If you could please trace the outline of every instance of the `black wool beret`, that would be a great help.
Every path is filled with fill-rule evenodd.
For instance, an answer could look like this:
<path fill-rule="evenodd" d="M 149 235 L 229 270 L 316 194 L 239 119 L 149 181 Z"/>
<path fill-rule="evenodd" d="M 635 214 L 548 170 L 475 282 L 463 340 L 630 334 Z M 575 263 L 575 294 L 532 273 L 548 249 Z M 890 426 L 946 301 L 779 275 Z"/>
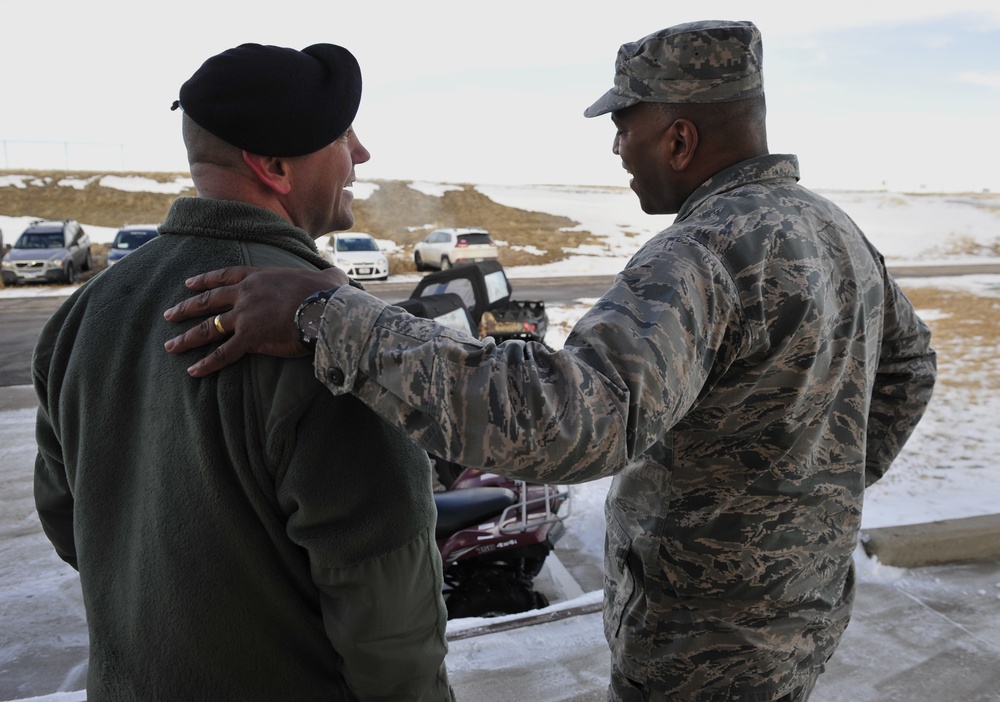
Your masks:
<path fill-rule="evenodd" d="M 182 86 L 175 107 L 180 106 L 195 123 L 219 138 L 245 151 L 265 156 L 292 157 L 312 153 L 330 144 L 346 131 L 355 119 L 360 103 L 362 83 L 359 63 L 347 49 L 333 44 L 316 44 L 301 50 L 247 43 L 210 57 Z"/>

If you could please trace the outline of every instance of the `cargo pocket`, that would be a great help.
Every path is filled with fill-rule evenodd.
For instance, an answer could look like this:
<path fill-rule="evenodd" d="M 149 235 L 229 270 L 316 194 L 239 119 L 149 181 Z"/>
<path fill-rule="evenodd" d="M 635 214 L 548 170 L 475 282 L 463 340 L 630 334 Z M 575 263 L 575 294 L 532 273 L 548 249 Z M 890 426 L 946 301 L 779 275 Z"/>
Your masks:
<path fill-rule="evenodd" d="M 606 604 L 604 612 L 604 633 L 609 642 L 616 638 L 620 630 L 625 609 L 634 592 L 635 586 L 634 578 L 628 566 L 628 557 L 631 550 L 632 540 L 614 517 L 607 520 L 605 559 L 605 576 Z"/>

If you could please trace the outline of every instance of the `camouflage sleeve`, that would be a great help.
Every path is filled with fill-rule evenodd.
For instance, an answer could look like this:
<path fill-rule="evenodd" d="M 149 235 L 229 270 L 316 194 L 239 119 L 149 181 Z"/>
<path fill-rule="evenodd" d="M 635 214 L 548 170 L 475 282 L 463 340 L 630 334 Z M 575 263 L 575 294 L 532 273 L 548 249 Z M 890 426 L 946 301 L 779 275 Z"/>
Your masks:
<path fill-rule="evenodd" d="M 361 291 L 344 287 L 331 298 L 325 311 L 315 361 L 317 378 L 335 393 L 352 392 L 388 422 L 400 427 L 427 452 L 472 467 L 484 467 L 527 478 L 580 482 L 607 475 L 624 463 L 627 392 L 613 381 L 578 361 L 571 352 L 554 353 L 539 344 L 514 341 L 498 346 L 491 341 L 483 342 L 383 303 Z"/>
<path fill-rule="evenodd" d="M 699 244 L 678 237 L 664 237 L 643 248 L 617 277 L 611 289 L 582 317 L 567 340 L 567 345 L 578 349 L 582 361 L 592 366 L 614 369 L 628 393 L 629 457 L 659 450 L 671 451 L 670 445 L 656 447 L 677 424 L 684 419 L 712 385 L 746 349 L 748 335 L 734 281 L 715 255 Z"/>
<path fill-rule="evenodd" d="M 696 400 L 711 369 L 732 308 L 730 289 L 718 296 L 720 277 L 729 280 L 700 248 L 689 246 L 647 257 L 618 276 L 612 289 L 582 318 L 562 351 L 552 352 L 539 344 L 510 341 L 498 346 L 489 341 L 484 343 L 379 302 L 359 291 L 343 288 L 328 302 L 316 356 L 317 377 L 335 393 L 351 391 L 385 419 L 402 428 L 428 452 L 467 466 L 484 467 L 511 475 L 550 482 L 580 482 L 615 473 L 631 458 L 656 443 Z"/>
<path fill-rule="evenodd" d="M 936 376 L 936 353 L 930 346 L 930 330 L 918 316 L 909 300 L 891 277 L 886 274 L 883 338 L 868 418 L 866 453 L 866 486 L 872 484 L 882 477 L 916 427 L 930 400 Z"/>

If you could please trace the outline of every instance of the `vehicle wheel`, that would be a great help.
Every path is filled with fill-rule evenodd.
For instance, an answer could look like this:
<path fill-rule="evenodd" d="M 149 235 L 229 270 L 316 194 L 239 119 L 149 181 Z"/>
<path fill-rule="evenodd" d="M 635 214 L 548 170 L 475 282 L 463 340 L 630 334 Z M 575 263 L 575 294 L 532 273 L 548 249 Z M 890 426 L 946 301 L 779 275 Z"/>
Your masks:
<path fill-rule="evenodd" d="M 452 266 L 450 259 L 446 256 L 442 256 L 440 263 L 440 270 L 449 270 Z"/>
<path fill-rule="evenodd" d="M 92 261 L 90 253 L 88 248 L 88 252 L 83 265 L 83 271 L 87 271 L 89 272 L 92 268 Z"/>
<path fill-rule="evenodd" d="M 71 261 L 65 266 L 64 272 L 66 283 L 70 284 L 74 284 L 76 281 L 76 271 Z"/>
<path fill-rule="evenodd" d="M 539 575 L 544 564 L 545 558 L 546 557 L 525 558 L 523 561 L 523 571 L 524 575 L 532 579 Z"/>
<path fill-rule="evenodd" d="M 422 260 L 421 256 L 418 252 L 414 252 L 414 261 L 417 272 L 423 272 L 426 268 Z"/>
<path fill-rule="evenodd" d="M 516 579 L 508 572 L 501 570 L 484 570 L 473 580 L 464 582 L 446 596 L 446 605 L 449 619 L 468 617 L 488 617 L 519 613 L 548 606 L 549 602 L 545 596 L 533 589 L 530 585 Z"/>
<path fill-rule="evenodd" d="M 438 477 L 439 482 L 447 489 L 451 488 L 455 481 L 463 471 L 464 467 L 454 463 L 435 457 L 433 457 L 435 471 Z"/>

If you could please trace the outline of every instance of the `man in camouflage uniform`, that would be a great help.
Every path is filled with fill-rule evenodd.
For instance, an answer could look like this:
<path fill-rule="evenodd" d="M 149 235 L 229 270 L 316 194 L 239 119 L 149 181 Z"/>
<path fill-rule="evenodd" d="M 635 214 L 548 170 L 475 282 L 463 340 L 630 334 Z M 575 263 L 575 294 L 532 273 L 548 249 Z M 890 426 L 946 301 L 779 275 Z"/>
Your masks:
<path fill-rule="evenodd" d="M 864 489 L 884 473 L 918 422 L 930 398 L 936 370 L 928 330 L 886 270 L 883 259 L 844 212 L 800 185 L 796 158 L 767 153 L 759 32 L 748 22 L 699 22 L 669 28 L 620 47 L 614 87 L 584 113 L 590 117 L 610 112 L 617 128 L 613 149 L 633 176 L 632 186 L 647 213 L 677 213 L 674 223 L 642 247 L 555 354 L 535 343 L 483 343 L 411 316 L 347 285 L 330 292 L 315 336 L 315 373 L 335 393 L 353 393 L 385 418 L 403 427 L 424 449 L 456 462 L 546 482 L 575 482 L 615 475 L 607 500 L 605 630 L 613 656 L 609 700 L 804 702 L 847 625 L 854 593 L 852 554 L 857 543 Z M 225 328 L 243 330 L 188 371 L 202 376 L 247 351 L 295 353 L 291 305 L 274 301 L 322 287 L 325 282 L 234 271 L 206 274 L 195 289 L 243 281 L 241 287 L 213 290 L 214 309 L 203 295 L 167 314 L 174 319 L 222 310 Z M 167 344 L 176 353 L 218 336 L 208 323 Z"/>

